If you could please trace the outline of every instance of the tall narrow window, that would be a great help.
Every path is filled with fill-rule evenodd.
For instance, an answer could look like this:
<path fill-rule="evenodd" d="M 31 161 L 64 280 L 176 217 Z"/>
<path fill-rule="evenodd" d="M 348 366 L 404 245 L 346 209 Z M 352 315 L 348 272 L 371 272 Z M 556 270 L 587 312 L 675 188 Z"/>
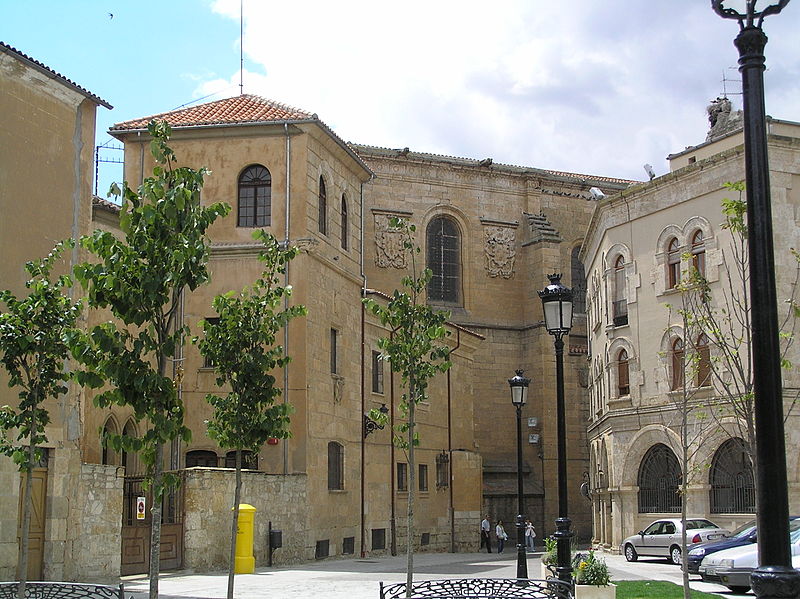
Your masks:
<path fill-rule="evenodd" d="M 348 248 L 349 222 L 348 221 L 348 210 L 346 197 L 342 194 L 341 205 L 341 245 L 342 249 L 347 250 Z"/>
<path fill-rule="evenodd" d="M 372 391 L 375 393 L 384 394 L 384 363 L 381 357 L 381 352 L 377 351 L 372 351 Z"/>
<path fill-rule="evenodd" d="M 623 326 L 628 324 L 628 311 L 626 293 L 626 281 L 624 265 L 624 257 L 620 254 L 616 259 L 614 265 L 614 289 L 613 312 L 613 322 L 614 326 Z"/>
<path fill-rule="evenodd" d="M 338 331 L 332 327 L 330 330 L 330 371 L 334 374 L 338 373 Z"/>
<path fill-rule="evenodd" d="M 701 333 L 698 338 L 696 346 L 697 358 L 697 378 L 696 383 L 698 387 L 703 387 L 711 385 L 711 366 L 709 342 L 707 336 Z"/>
<path fill-rule="evenodd" d="M 107 436 L 117 433 L 117 429 L 113 420 L 109 418 L 104 426 L 101 441 L 101 448 L 102 452 L 101 463 L 107 465 L 116 464 L 116 452 L 108 445 Z"/>
<path fill-rule="evenodd" d="M 271 222 L 271 174 L 263 165 L 251 165 L 242 172 L 238 181 L 238 227 L 256 227 L 269 226 Z"/>
<path fill-rule="evenodd" d="M 578 313 L 586 313 L 586 295 L 587 285 L 584 267 L 579 257 L 582 246 L 576 246 L 572 248 L 571 261 L 571 281 L 573 296 L 573 312 Z"/>
<path fill-rule="evenodd" d="M 677 390 L 683 388 L 684 383 L 685 367 L 684 357 L 685 355 L 684 344 L 681 338 L 677 338 L 672 342 L 671 349 L 671 390 Z"/>
<path fill-rule="evenodd" d="M 630 395 L 629 374 L 629 361 L 627 352 L 625 349 L 621 349 L 618 354 L 617 358 L 618 390 L 618 396 Z"/>
<path fill-rule="evenodd" d="M 427 264 L 433 274 L 428 286 L 428 296 L 431 301 L 437 302 L 460 303 L 460 238 L 457 227 L 454 221 L 445 217 L 437 217 L 429 225 L 427 231 Z"/>
<path fill-rule="evenodd" d="M 213 360 L 209 356 L 205 355 L 203 357 L 203 368 L 213 368 L 214 366 Z M 204 319 L 210 324 L 215 325 L 219 323 L 220 319 L 219 317 L 208 317 Z"/>
<path fill-rule="evenodd" d="M 443 450 L 436 458 L 436 481 L 437 489 L 445 488 L 449 486 L 450 475 L 449 470 L 449 454 Z"/>
<path fill-rule="evenodd" d="M 679 483 L 682 477 L 680 465 L 673 451 L 665 445 L 660 443 L 651 447 L 647 452 L 641 462 L 638 475 L 638 500 L 640 513 L 650 513 L 654 512 L 667 513 L 676 513 L 680 511 Z"/>
<path fill-rule="evenodd" d="M 681 257 L 679 244 L 677 238 L 673 237 L 669 242 L 667 248 L 667 287 L 671 289 L 676 287 L 680 281 Z"/>
<path fill-rule="evenodd" d="M 318 228 L 319 232 L 326 235 L 327 233 L 327 197 L 326 186 L 323 177 L 320 175 L 319 182 L 318 207 Z"/>
<path fill-rule="evenodd" d="M 408 491 L 408 464 L 406 463 L 399 462 L 396 464 L 397 474 L 397 486 L 396 484 L 397 491 Z"/>
<path fill-rule="evenodd" d="M 705 250 L 704 239 L 702 230 L 698 230 L 694 234 L 691 241 L 692 262 L 695 270 L 700 277 L 705 277 Z"/>
<path fill-rule="evenodd" d="M 139 474 L 139 465 L 138 454 L 128 452 L 123 450 L 121 457 L 121 464 L 126 470 L 126 475 Z M 123 430 L 123 435 L 133 438 L 138 437 L 136 426 L 133 420 L 128 420 Z"/>
<path fill-rule="evenodd" d="M 344 486 L 344 446 L 334 441 L 328 442 L 328 490 L 343 490 Z"/>
<path fill-rule="evenodd" d="M 419 491 L 424 492 L 429 491 L 428 484 L 428 465 L 424 464 L 419 464 L 419 470 L 418 485 Z"/>
<path fill-rule="evenodd" d="M 753 468 L 747 450 L 747 446 L 741 438 L 732 438 L 722 444 L 713 457 L 710 471 L 711 497 L 711 513 L 755 513 L 755 496 Z"/>

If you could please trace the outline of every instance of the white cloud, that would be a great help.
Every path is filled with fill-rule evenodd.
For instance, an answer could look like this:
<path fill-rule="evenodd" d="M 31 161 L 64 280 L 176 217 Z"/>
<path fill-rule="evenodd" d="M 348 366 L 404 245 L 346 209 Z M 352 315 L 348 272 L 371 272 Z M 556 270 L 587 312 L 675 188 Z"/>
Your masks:
<path fill-rule="evenodd" d="M 642 164 L 649 161 L 659 173 L 666 171 L 665 155 L 704 140 L 707 127 L 705 105 L 722 92 L 722 78 L 739 79 L 733 40 L 739 26 L 714 14 L 709 3 L 690 0 L 654 3 L 643 0 L 577 0 L 545 6 L 524 0 L 401 2 L 296 0 L 284 11 L 273 2 L 244 1 L 245 92 L 256 93 L 316 113 L 342 137 L 355 142 L 475 157 L 493 156 L 495 161 L 613 176 L 643 178 Z M 797 8 L 790 5 L 782 14 L 767 18 L 765 28 L 771 39 L 767 47 L 767 111 L 775 117 L 800 120 L 800 60 L 793 48 Z M 211 9 L 228 18 L 239 20 L 238 0 L 216 0 Z M 205 83 L 197 89 L 199 97 L 219 87 L 238 85 L 238 73 Z"/>

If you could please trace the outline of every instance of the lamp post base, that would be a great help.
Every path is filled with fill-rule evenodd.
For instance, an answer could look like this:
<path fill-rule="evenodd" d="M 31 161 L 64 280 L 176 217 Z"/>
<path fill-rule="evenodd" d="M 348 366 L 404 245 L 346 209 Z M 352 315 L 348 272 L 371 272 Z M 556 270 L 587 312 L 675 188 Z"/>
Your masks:
<path fill-rule="evenodd" d="M 517 579 L 528 579 L 527 560 L 527 556 L 525 544 L 525 535 L 524 531 L 525 523 L 525 517 L 521 514 L 517 516 L 516 524 L 517 530 Z"/>
<path fill-rule="evenodd" d="M 751 583 L 753 591 L 759 599 L 795 599 L 800 597 L 800 572 L 791 567 L 779 566 L 761 566 L 751 573 Z"/>

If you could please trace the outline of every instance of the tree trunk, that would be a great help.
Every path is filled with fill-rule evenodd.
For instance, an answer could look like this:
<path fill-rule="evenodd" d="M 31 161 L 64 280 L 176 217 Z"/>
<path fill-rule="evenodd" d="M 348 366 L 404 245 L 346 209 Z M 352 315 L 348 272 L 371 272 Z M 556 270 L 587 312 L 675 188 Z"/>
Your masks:
<path fill-rule="evenodd" d="M 681 553 L 682 561 L 681 565 L 682 573 L 682 582 L 684 599 L 691 599 L 691 590 L 689 585 L 686 524 L 687 515 L 688 467 L 688 454 L 689 450 L 688 435 L 688 398 L 687 383 L 685 374 L 686 370 L 684 365 L 682 420 L 681 432 L 682 454 L 682 467 L 683 475 L 681 483 Z"/>
<path fill-rule="evenodd" d="M 236 540 L 238 528 L 239 507 L 240 501 L 242 479 L 241 478 L 241 449 L 237 447 L 236 454 L 236 474 L 231 532 L 231 542 L 229 558 L 229 565 L 227 595 L 227 599 L 233 599 L 234 595 L 235 561 L 236 555 Z"/>
<path fill-rule="evenodd" d="M 152 519 L 151 522 L 151 532 L 149 578 L 149 599 L 158 599 L 158 588 L 159 582 L 160 560 L 161 524 L 162 516 L 162 500 L 158 495 L 158 491 L 162 485 L 163 473 L 163 444 L 157 444 L 155 454 L 155 462 L 153 467 L 152 486 L 152 490 L 153 504 L 151 510 Z"/>
<path fill-rule="evenodd" d="M 18 568 L 19 572 L 18 599 L 24 599 L 27 580 L 29 555 L 29 545 L 31 513 L 32 509 L 33 470 L 35 455 L 35 446 L 33 443 L 33 437 L 35 429 L 35 420 L 32 416 L 31 431 L 31 436 L 28 451 L 28 459 L 29 469 L 26 475 L 23 508 L 23 518 L 21 536 L 21 544 Z"/>
<path fill-rule="evenodd" d="M 409 419 L 408 440 L 409 480 L 407 512 L 407 565 L 406 596 L 410 598 L 412 594 L 413 574 L 414 529 L 413 516 L 414 499 L 415 487 L 415 457 L 414 444 L 415 410 L 416 405 L 413 379 L 409 387 Z"/>

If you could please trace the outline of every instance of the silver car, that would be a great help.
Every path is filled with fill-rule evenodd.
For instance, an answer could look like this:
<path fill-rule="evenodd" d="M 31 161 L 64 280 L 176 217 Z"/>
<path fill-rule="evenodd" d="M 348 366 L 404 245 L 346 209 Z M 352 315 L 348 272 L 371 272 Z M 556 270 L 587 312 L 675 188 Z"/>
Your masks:
<path fill-rule="evenodd" d="M 682 563 L 681 541 L 682 525 L 682 519 L 663 519 L 655 521 L 642 531 L 625 539 L 620 546 L 621 551 L 629 562 L 636 561 L 640 555 L 666 558 L 673 563 L 678 565 Z M 729 535 L 731 531 L 719 527 L 708 520 L 697 518 L 686 519 L 687 545 L 721 539 Z"/>

